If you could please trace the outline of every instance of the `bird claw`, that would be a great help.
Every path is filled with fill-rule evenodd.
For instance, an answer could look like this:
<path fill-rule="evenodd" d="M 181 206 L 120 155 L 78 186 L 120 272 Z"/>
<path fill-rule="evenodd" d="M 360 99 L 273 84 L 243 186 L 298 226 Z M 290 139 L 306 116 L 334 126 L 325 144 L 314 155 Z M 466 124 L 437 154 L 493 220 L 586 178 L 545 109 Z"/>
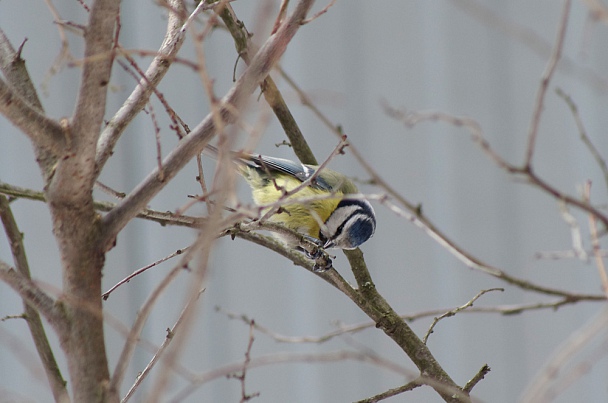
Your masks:
<path fill-rule="evenodd" d="M 313 268 L 313 272 L 318 273 L 322 273 L 327 271 L 332 268 L 332 261 L 325 250 L 322 247 L 322 241 L 316 238 L 305 235 L 306 240 L 312 243 L 317 247 L 311 251 L 302 247 L 297 248 L 304 253 L 307 258 L 315 261 Z"/>
<path fill-rule="evenodd" d="M 318 273 L 322 273 L 326 272 L 332 268 L 332 261 L 330 258 L 326 258 L 328 259 L 325 259 L 322 265 L 321 265 L 317 262 L 316 261 L 313 267 L 313 272 Z"/>

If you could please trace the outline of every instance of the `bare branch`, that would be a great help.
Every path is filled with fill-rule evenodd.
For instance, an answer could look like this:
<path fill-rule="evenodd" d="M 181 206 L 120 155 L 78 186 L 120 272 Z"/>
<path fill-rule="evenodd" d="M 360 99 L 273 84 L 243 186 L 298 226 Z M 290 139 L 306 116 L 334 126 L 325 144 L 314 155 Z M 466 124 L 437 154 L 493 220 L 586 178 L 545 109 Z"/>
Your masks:
<path fill-rule="evenodd" d="M 317 165 L 318 163 L 303 135 L 295 119 L 286 104 L 272 77 L 269 74 L 261 85 L 262 92 L 266 101 L 272 108 L 292 146 L 296 155 L 301 162 L 307 164 Z M 251 57 L 259 51 L 250 39 L 251 36 L 241 21 L 239 21 L 234 11 L 230 5 L 226 5 L 220 13 L 220 16 L 233 37 L 237 51 L 239 55 L 248 66 L 251 62 Z"/>
<path fill-rule="evenodd" d="M 558 29 L 558 33 L 555 45 L 551 57 L 541 78 L 541 84 L 537 93 L 532 120 L 529 128 L 528 137 L 528 142 L 524 165 L 526 170 L 531 170 L 532 166 L 532 160 L 542 112 L 544 105 L 545 95 L 550 81 L 560 59 L 565 39 L 566 30 L 570 11 L 571 0 L 565 0 L 560 24 Z"/>
<path fill-rule="evenodd" d="M 96 164 L 97 176 L 100 173 L 107 160 L 112 154 L 116 142 L 127 126 L 144 107 L 158 84 L 164 77 L 170 66 L 173 59 L 177 54 L 183 43 L 184 36 L 179 34 L 179 27 L 183 20 L 184 7 L 181 0 L 170 0 L 171 9 L 169 15 L 167 30 L 164 41 L 138 85 L 133 91 L 122 106 L 104 128 L 97 143 Z"/>
<path fill-rule="evenodd" d="M 345 334 L 353 334 L 368 329 L 376 327 L 376 323 L 371 321 L 352 324 L 337 324 L 338 329 L 318 336 L 291 336 L 280 334 L 262 325 L 256 320 L 255 329 L 270 337 L 276 342 L 289 343 L 323 343 Z M 554 311 L 565 305 L 576 303 L 565 299 L 561 299 L 553 302 L 543 302 L 527 304 L 501 305 L 495 306 L 471 307 L 459 313 L 464 314 L 481 313 L 490 314 L 498 314 L 508 316 L 519 314 L 529 311 L 548 309 Z M 424 318 L 440 315 L 449 310 L 449 308 L 440 308 L 408 314 L 401 314 L 400 317 L 405 320 L 411 322 Z M 215 310 L 225 315 L 230 319 L 240 320 L 246 323 L 250 323 L 250 318 L 244 314 L 240 314 L 229 311 L 217 306 Z"/>
<path fill-rule="evenodd" d="M 538 32 L 533 29 L 512 20 L 508 20 L 503 13 L 498 12 L 494 12 L 487 2 L 483 2 L 478 0 L 451 0 L 452 5 L 463 10 L 467 14 L 492 30 L 504 33 L 506 37 L 515 40 L 522 46 L 546 61 L 550 57 L 554 47 L 554 44 L 547 40 Z M 591 89 L 598 90 L 604 93 L 608 90 L 608 79 L 596 71 L 587 64 L 580 62 L 580 58 L 574 59 L 563 54 L 557 67 L 560 71 L 571 75 L 587 84 Z M 600 2 L 597 0 L 582 0 L 586 2 Z"/>
<path fill-rule="evenodd" d="M 584 261 L 588 261 L 588 256 L 583 244 L 582 240 L 582 236 L 580 231 L 580 227 L 576 219 L 569 211 L 566 204 L 560 201 L 559 206 L 561 215 L 563 219 L 568 225 L 570 228 L 573 252 L 574 252 L 575 256 Z"/>
<path fill-rule="evenodd" d="M 17 127 L 30 138 L 31 141 L 38 147 L 46 149 L 57 155 L 61 153 L 66 144 L 65 139 L 64 131 L 60 124 L 44 115 L 37 109 L 33 107 L 13 90 L 7 83 L 0 79 L 0 112 Z"/>
<path fill-rule="evenodd" d="M 60 371 L 51 348 L 42 323 L 38 310 L 24 299 L 24 317 L 27 323 L 39 356 L 41 360 L 55 400 L 57 402 L 67 402 L 70 400 L 66 387 L 66 383 Z M 29 280 L 31 280 L 30 270 L 26 255 L 22 236 L 16 223 L 7 199 L 4 195 L 0 195 L 0 216 L 8 239 L 15 264 L 20 274 Z"/>
<path fill-rule="evenodd" d="M 595 217 L 591 214 L 589 216 L 589 223 L 591 238 L 592 245 L 598 271 L 601 281 L 603 290 L 608 298 L 608 274 L 601 255 L 599 253 L 601 247 L 599 242 L 597 226 Z M 586 201 L 590 200 L 591 183 L 589 181 L 585 184 L 584 191 L 584 197 Z"/>
<path fill-rule="evenodd" d="M 605 330 L 608 323 L 608 309 L 604 308 L 583 326 L 578 329 L 559 347 L 554 351 L 553 356 L 540 372 L 539 372 L 529 384 L 528 388 L 523 395 L 521 401 L 523 403 L 533 403 L 549 401 L 548 396 L 551 391 L 552 384 L 557 378 L 561 369 L 571 360 L 573 356 L 589 343 L 594 337 Z"/>
<path fill-rule="evenodd" d="M 463 305 L 451 310 L 446 312 L 439 316 L 434 318 L 434 319 L 428 330 L 423 338 L 423 343 L 427 344 L 428 338 L 434 331 L 434 327 L 436 326 L 439 321 L 445 318 L 454 316 L 458 313 L 470 307 L 472 307 L 474 302 L 486 293 L 493 291 L 499 291 L 504 292 L 504 288 L 493 288 L 480 291 L 476 296 Z"/>
<path fill-rule="evenodd" d="M 125 403 L 130 399 L 137 389 L 153 368 L 173 339 L 174 334 L 180 329 L 185 315 L 191 308 L 191 306 L 196 300 L 193 299 L 183 308 L 177 320 L 171 329 L 167 329 L 167 335 L 162 345 L 158 349 L 150 361 L 142 371 L 138 375 L 134 383 L 125 396 L 121 399 L 121 403 Z M 203 288 L 197 297 L 204 292 Z"/>
<path fill-rule="evenodd" d="M 65 319 L 55 307 L 55 301 L 45 293 L 35 284 L 29 279 L 17 272 L 4 262 L 0 260 L 0 278 L 15 291 L 26 301 L 34 307 L 56 328 L 65 325 Z"/>
<path fill-rule="evenodd" d="M 100 0 L 93 3 L 91 9 L 89 23 L 84 32 L 85 52 L 84 56 L 86 61 L 83 67 L 82 78 L 75 111 L 72 119 L 71 130 L 73 134 L 73 147 L 77 150 L 94 154 L 105 109 L 107 93 L 114 56 L 111 52 L 114 44 L 114 37 L 116 21 L 118 16 L 120 1 L 116 0 Z M 96 57 L 100 55 L 107 55 L 109 56 Z"/>
<path fill-rule="evenodd" d="M 33 143 L 37 160 L 45 181 L 51 176 L 58 157 L 64 150 L 66 143 L 64 127 L 60 124 L 45 116 L 43 108 L 25 65 L 25 61 L 21 57 L 21 53 L 25 44 L 25 40 L 16 52 L 3 32 L 0 28 L 0 68 L 7 81 L 6 85 L 1 79 L 0 85 L 6 92 L 2 98 L 9 103 L 1 102 L 0 109 L 2 113 L 27 135 Z M 14 96 L 5 96 L 15 90 Z"/>
<path fill-rule="evenodd" d="M 33 107 L 42 113 L 43 108 L 25 65 L 25 60 L 21 58 L 21 52 L 26 40 L 22 44 L 17 53 L 2 29 L 0 29 L 0 69 L 8 83 L 15 91 Z"/>
<path fill-rule="evenodd" d="M 491 368 L 486 364 L 485 363 L 482 367 L 474 377 L 466 383 L 463 389 L 468 392 L 470 393 L 475 386 L 491 371 Z"/>
<path fill-rule="evenodd" d="M 302 24 L 303 25 L 307 24 L 315 20 L 325 13 L 335 4 L 336 0 L 331 0 L 327 5 L 313 16 L 303 21 Z"/>
<path fill-rule="evenodd" d="M 245 356 L 241 370 L 239 373 L 233 373 L 226 376 L 229 378 L 234 378 L 239 380 L 241 385 L 241 403 L 248 401 L 255 397 L 257 397 L 261 394 L 258 392 L 251 394 L 246 393 L 246 386 L 245 382 L 248 368 L 251 361 L 251 350 L 255 339 L 253 329 L 254 331 L 255 321 L 251 319 L 249 329 L 249 339 L 247 349 L 245 353 Z"/>
<path fill-rule="evenodd" d="M 586 295 L 576 294 L 566 291 L 552 288 L 541 285 L 510 275 L 504 271 L 483 262 L 462 248 L 444 234 L 429 221 L 421 212 L 413 214 L 398 207 L 388 200 L 384 199 L 380 201 L 389 208 L 393 212 L 407 219 L 427 233 L 432 238 L 468 267 L 489 274 L 506 282 L 526 290 L 532 291 L 548 295 L 559 296 L 573 301 L 582 299 L 587 300 L 604 300 L 606 297 L 602 295 Z"/>
<path fill-rule="evenodd" d="M 161 181 L 158 176 L 158 170 L 152 171 L 118 206 L 104 217 L 103 221 L 104 225 L 105 249 L 110 249 L 116 235 L 166 184 L 170 180 L 193 158 L 201 151 L 215 133 L 216 127 L 213 114 L 209 114 L 191 133 L 187 135 L 163 161 L 165 180 Z M 312 6 L 313 0 L 301 0 L 298 4 L 290 18 L 284 23 L 276 34 L 271 36 L 255 57 L 248 68 L 220 103 L 222 117 L 226 123 L 234 122 L 237 118 L 235 113 L 257 86 L 268 74 L 285 50 L 287 45 L 298 29 L 308 10 Z"/>
<path fill-rule="evenodd" d="M 163 292 L 167 287 L 188 264 L 193 257 L 192 247 L 172 269 L 152 292 L 139 310 L 133 325 L 130 330 L 126 341 L 115 368 L 110 382 L 109 389 L 110 393 L 117 395 L 136 346 L 137 341 L 154 305 Z"/>
<path fill-rule="evenodd" d="M 605 183 L 608 189 L 608 166 L 605 159 L 604 159 L 587 134 L 576 104 L 570 95 L 567 94 L 561 89 L 557 87 L 556 92 L 558 96 L 562 97 L 570 109 L 578 129 L 581 140 L 584 143 L 602 171 Z"/>
<path fill-rule="evenodd" d="M 373 363 L 381 367 L 404 376 L 412 376 L 411 372 L 404 368 L 398 368 L 393 365 L 386 366 L 384 362 L 376 358 L 364 353 L 347 350 L 320 354 L 297 354 L 281 353 L 263 356 L 252 359 L 249 364 L 250 369 L 271 365 L 275 365 L 283 363 L 291 363 L 304 362 L 311 363 L 338 362 L 348 360 L 353 360 Z M 199 375 L 197 379 L 191 385 L 187 386 L 179 393 L 170 400 L 170 402 L 182 402 L 200 386 L 216 379 L 224 377 L 231 373 L 238 371 L 242 368 L 242 362 L 234 362 Z"/>
<path fill-rule="evenodd" d="M 185 247 L 176 251 L 165 257 L 143 267 L 135 271 L 120 281 L 109 289 L 109 290 L 102 294 L 102 299 L 107 300 L 110 294 L 116 289 L 123 284 L 130 282 L 131 279 L 153 267 L 185 252 L 190 247 Z"/>
<path fill-rule="evenodd" d="M 363 255 L 360 249 L 345 251 L 359 287 L 358 292 L 361 298 L 353 301 L 376 323 L 376 327 L 384 331 L 410 358 L 424 376 L 432 377 L 433 382 L 428 383 L 446 402 L 470 402 L 470 398 L 466 392 L 462 392 L 461 388 L 456 384 L 436 360 L 428 348 L 386 301 L 376 288 L 363 259 Z"/>
<path fill-rule="evenodd" d="M 390 389 L 384 392 L 368 398 L 360 400 L 354 403 L 373 403 L 378 402 L 397 395 L 406 392 L 413 390 L 425 384 L 422 378 L 422 376 L 402 386 L 396 388 Z"/>
<path fill-rule="evenodd" d="M 164 211 L 160 211 L 149 209 L 144 209 L 135 217 L 147 220 L 157 222 L 162 225 L 171 225 L 184 226 L 194 228 L 200 226 L 204 218 L 183 215 Z M 43 192 L 33 190 L 7 184 L 0 181 L 0 193 L 16 199 L 20 198 L 44 202 L 46 202 L 46 197 Z M 116 207 L 116 203 L 106 202 L 94 201 L 94 206 L 96 210 L 104 212 L 110 211 Z M 114 193 L 115 197 L 118 194 Z"/>

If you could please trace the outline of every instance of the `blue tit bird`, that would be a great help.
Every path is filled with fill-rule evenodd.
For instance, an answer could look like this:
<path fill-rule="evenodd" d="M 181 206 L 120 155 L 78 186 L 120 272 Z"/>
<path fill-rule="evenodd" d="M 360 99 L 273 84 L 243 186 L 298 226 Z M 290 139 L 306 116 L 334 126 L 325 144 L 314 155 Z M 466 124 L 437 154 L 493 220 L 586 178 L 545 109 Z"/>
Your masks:
<path fill-rule="evenodd" d="M 257 205 L 265 206 L 281 202 L 281 209 L 267 220 L 279 224 L 321 242 L 316 243 L 323 248 L 355 249 L 370 238 L 374 233 L 376 225 L 375 211 L 367 200 L 360 198 L 347 198 L 358 193 L 358 189 L 351 180 L 341 173 L 325 168 L 317 173 L 318 166 L 304 164 L 285 159 L 241 153 L 235 153 L 238 171 L 251 187 L 253 199 Z M 312 177 L 311 183 L 293 194 L 291 192 Z M 207 152 L 217 155 L 217 148 L 207 145 Z M 309 199 L 305 202 L 297 200 Z M 333 196 L 324 198 L 321 196 Z"/>

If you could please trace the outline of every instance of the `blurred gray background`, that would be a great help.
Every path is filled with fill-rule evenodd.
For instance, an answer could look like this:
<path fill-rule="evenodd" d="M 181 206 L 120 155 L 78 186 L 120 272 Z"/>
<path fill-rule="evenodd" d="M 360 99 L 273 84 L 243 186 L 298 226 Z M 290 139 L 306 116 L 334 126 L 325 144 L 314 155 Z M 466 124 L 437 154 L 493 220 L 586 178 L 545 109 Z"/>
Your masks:
<path fill-rule="evenodd" d="M 413 203 L 419 203 L 438 227 L 475 256 L 514 275 L 550 286 L 582 293 L 602 293 L 595 265 L 574 259 L 548 260 L 534 257 L 538 251 L 571 250 L 570 229 L 560 216 L 557 201 L 503 173 L 478 149 L 465 129 L 439 123 L 424 123 L 409 129 L 386 115 L 381 102 L 409 110 L 435 110 L 475 118 L 496 150 L 513 163 L 522 162 L 537 89 L 557 33 L 563 2 L 551 0 L 523 1 L 340 1 L 325 15 L 300 29 L 282 60 L 282 66 L 336 124 L 340 125 L 383 178 Z M 336 329 L 336 321 L 349 325 L 368 321 L 353 303 L 319 278 L 276 255 L 241 240 L 220 239 L 212 255 L 209 278 L 180 364 L 198 374 L 243 359 L 248 340 L 248 326 L 215 311 L 217 307 L 247 316 L 278 333 L 291 336 L 319 336 Z M 534 378 L 564 342 L 603 308 L 600 303 L 580 303 L 559 309 L 527 312 L 518 315 L 462 314 L 439 322 L 427 345 L 444 368 L 461 386 L 486 363 L 493 369 L 472 394 L 486 402 L 517 402 Z M 563 191 L 577 196 L 584 181 L 593 180 L 592 201 L 605 205 L 608 193 L 600 170 L 581 141 L 571 112 L 554 90 L 557 86 L 574 98 L 589 136 L 600 151 L 607 157 L 608 34 L 606 25 L 591 19 L 584 1 L 574 1 L 569 19 L 564 54 L 548 92 L 541 124 L 534 166 L 542 177 Z M 362 248 L 379 291 L 397 311 L 404 314 L 462 305 L 484 288 L 505 287 L 504 293 L 489 293 L 476 302 L 476 307 L 554 301 L 550 297 L 526 292 L 468 268 L 413 225 L 375 203 L 378 219 L 376 235 Z M 346 361 L 327 363 L 291 363 L 253 369 L 247 375 L 247 392 L 260 392 L 259 402 L 347 402 L 365 398 L 406 383 L 402 376 L 369 363 Z M 16 47 L 26 38 L 23 54 L 49 115 L 57 119 L 72 114 L 80 69 L 67 67 L 49 77 L 49 70 L 59 52 L 61 42 L 52 16 L 42 0 L 1 1 L 0 24 Z M 0 323 L 0 401 L 49 401 L 52 397 L 24 321 L 10 320 Z M 135 220 L 119 235 L 117 247 L 108 254 L 104 290 L 137 269 L 192 243 L 196 231 Z M 149 116 L 142 114 L 123 135 L 100 180 L 127 193 L 156 166 L 154 129 Z M 22 200 L 13 203 L 35 278 L 51 291 L 61 286 L 59 261 L 47 211 L 42 203 Z M 251 356 L 295 352 L 318 353 L 360 348 L 415 370 L 407 357 L 383 332 L 374 328 L 319 344 L 285 344 L 257 332 Z M 606 331 L 573 357 L 573 363 L 588 363 L 588 369 L 555 397 L 556 402 L 598 402 L 608 400 Z M 0 121 L 0 181 L 40 190 L 42 184 L 29 141 L 2 117 Z M 124 1 L 120 42 L 128 49 L 156 50 L 165 32 L 166 12 L 152 1 Z M 193 127 L 210 111 L 200 79 L 190 68 L 175 64 L 159 88 L 184 121 Z M 142 302 L 174 264 L 172 260 L 123 285 L 105 302 L 106 312 L 129 327 Z M 143 338 L 160 345 L 179 312 L 190 276 L 184 272 L 162 297 L 144 330 Z M 337 143 L 337 138 L 300 103 L 296 93 L 275 74 L 285 98 L 318 158 L 325 158 Z M 218 29 L 206 42 L 205 51 L 218 96 L 230 89 L 236 55 L 229 34 Z M 200 193 L 193 163 L 152 201 L 151 208 L 173 211 L 188 202 L 187 195 Z M 221 378 L 198 388 L 188 402 L 235 402 L 240 400 L 240 384 L 234 379 Z M 260 17 L 260 2 L 239 0 L 232 5 L 259 43 L 267 36 L 269 22 Z M 108 119 L 134 87 L 133 79 L 116 65 L 107 112 Z M 294 158 L 288 147 L 274 147 L 285 138 L 274 118 L 257 147 L 259 153 Z M 21 300 L 6 285 L 0 283 L 0 317 L 22 313 Z M 62 19 L 85 24 L 86 14 L 76 1 L 55 1 Z M 177 141 L 159 103 L 154 99 L 165 155 Z M 366 173 L 348 153 L 334 160 L 331 167 L 365 180 Z M 124 393 L 151 357 L 151 350 L 139 347 L 124 385 Z M 124 342 L 124 335 L 108 323 L 107 344 L 112 369 Z M 427 402 L 440 400 L 430 388 L 421 388 L 388 401 Z M 168 394 L 160 400 L 169 401 L 187 382 L 174 374 Z M 153 373 L 132 400 L 143 401 L 159 373 Z M 79 36 L 68 33 L 71 53 L 78 58 L 83 50 Z M 353 282 L 344 256 L 339 253 L 334 267 Z M 589 245 L 586 215 L 573 211 L 581 226 L 585 244 Z M 433 317 L 413 321 L 413 327 L 422 337 Z M 7 242 L 0 236 L 0 260 L 12 262 Z M 179 56 L 195 61 L 190 38 Z M 243 200 L 251 200 L 245 183 L 238 184 Z M 378 193 L 378 188 L 362 186 L 363 192 Z M 269 1 L 274 14 L 279 1 Z M 252 103 L 253 112 L 265 103 Z M 327 3 L 319 0 L 316 11 Z M 57 346 L 59 362 L 65 363 Z"/>

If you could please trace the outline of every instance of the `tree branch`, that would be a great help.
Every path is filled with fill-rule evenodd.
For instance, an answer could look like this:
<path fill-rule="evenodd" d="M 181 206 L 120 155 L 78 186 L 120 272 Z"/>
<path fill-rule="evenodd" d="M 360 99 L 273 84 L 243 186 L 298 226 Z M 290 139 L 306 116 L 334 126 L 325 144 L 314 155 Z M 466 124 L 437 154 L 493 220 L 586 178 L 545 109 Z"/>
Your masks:
<path fill-rule="evenodd" d="M 65 319 L 55 305 L 55 301 L 45 293 L 35 284 L 32 281 L 16 271 L 3 261 L 0 261 L 0 278 L 15 291 L 25 300 L 43 314 L 48 321 L 56 328 L 65 325 Z"/>
<path fill-rule="evenodd" d="M 150 174 L 113 210 L 104 217 L 104 239 L 103 246 L 105 251 L 110 249 L 117 234 L 148 202 L 152 198 L 193 158 L 201 151 L 215 133 L 216 128 L 212 112 L 189 134 L 183 138 L 173 151 L 163 160 L 164 181 L 159 178 L 159 172 L 157 168 Z M 268 74 L 284 52 L 289 42 L 300 27 L 300 23 L 305 17 L 308 10 L 312 5 L 313 0 L 301 0 L 290 17 L 280 28 L 275 35 L 271 36 L 256 55 L 247 69 L 220 103 L 220 114 L 223 120 L 227 124 L 235 122 L 238 117 L 235 112 L 239 110 L 245 100 Z"/>
<path fill-rule="evenodd" d="M 37 110 L 43 111 L 43 108 L 33 84 L 25 66 L 25 60 L 21 58 L 21 52 L 25 42 L 23 42 L 17 53 L 2 29 L 0 29 L 0 68 L 8 84 L 21 96 Z"/>
<path fill-rule="evenodd" d="M 167 29 L 164 40 L 152 62 L 136 87 L 121 107 L 104 128 L 98 140 L 96 158 L 96 176 L 98 176 L 106 162 L 112 154 L 114 147 L 120 136 L 128 125 L 144 107 L 160 82 L 168 71 L 183 42 L 185 37 L 180 31 L 184 18 L 185 9 L 182 0 L 169 0 L 169 15 Z"/>
<path fill-rule="evenodd" d="M 448 402 L 469 402 L 470 398 L 450 377 L 436 360 L 429 349 L 411 329 L 403 319 L 398 315 L 377 290 L 363 259 L 363 253 L 358 249 L 350 251 L 345 251 L 359 287 L 358 293 L 362 295 L 367 303 L 358 306 L 376 323 L 376 327 L 381 329 L 403 349 L 425 377 L 432 378 L 435 382 L 427 383 Z"/>
<path fill-rule="evenodd" d="M 405 392 L 413 390 L 425 384 L 424 379 L 420 377 L 401 386 L 396 388 L 390 389 L 386 391 L 376 395 L 369 398 L 363 399 L 354 403 L 375 403 L 397 395 Z"/>
<path fill-rule="evenodd" d="M 307 164 L 317 165 L 318 163 L 313 153 L 305 139 L 298 125 L 286 104 L 272 77 L 268 75 L 261 85 L 262 92 L 268 104 L 270 105 L 278 119 L 297 157 L 302 163 Z M 220 16 L 233 37 L 236 49 L 239 55 L 248 66 L 251 62 L 252 55 L 256 54 L 258 50 L 250 39 L 251 36 L 242 22 L 237 17 L 230 4 L 226 4 L 220 12 Z"/>
<path fill-rule="evenodd" d="M 8 112 L 2 112 L 27 135 L 34 144 L 36 158 L 46 183 L 52 175 L 58 157 L 64 150 L 66 143 L 66 139 L 63 126 L 45 116 L 43 108 L 25 65 L 25 61 L 21 57 L 21 53 L 25 40 L 16 53 L 4 32 L 0 29 L 0 67 L 7 81 L 10 90 L 14 90 L 20 98 L 16 98 L 15 110 Z"/>
<path fill-rule="evenodd" d="M 151 209 L 144 209 L 135 217 L 159 223 L 162 225 L 170 225 L 183 226 L 191 228 L 198 228 L 205 219 L 205 218 L 191 216 L 164 211 L 160 211 Z M 47 200 L 45 194 L 42 192 L 8 184 L 0 181 L 0 193 L 16 199 L 25 199 L 46 202 Z M 108 212 L 116 207 L 116 203 L 101 201 L 93 201 L 94 207 L 97 211 Z"/>
<path fill-rule="evenodd" d="M 558 33 L 554 48 L 548 63 L 541 79 L 541 84 L 538 90 L 532 120 L 529 128 L 528 137 L 528 143 L 525 158 L 524 166 L 526 170 L 532 170 L 532 159 L 534 154 L 535 146 L 539 128 L 540 120 L 544 106 L 545 95 L 550 81 L 560 59 L 565 39 L 565 35 L 569 16 L 571 0 L 565 0 L 560 24 L 558 29 Z"/>
<path fill-rule="evenodd" d="M 19 95 L 4 81 L 0 79 L 0 112 L 14 125 L 27 135 L 36 147 L 46 149 L 53 152 L 55 155 L 59 155 L 65 146 L 65 138 L 63 129 L 60 124 L 54 120 L 47 117 L 36 108 L 32 106 Z"/>
<path fill-rule="evenodd" d="M 24 305 L 25 318 L 27 323 L 39 356 L 41 360 L 56 402 L 69 402 L 69 396 L 66 387 L 66 383 L 62 376 L 45 332 L 38 310 L 24 299 L 23 301 Z M 0 216 L 8 239 L 15 264 L 17 269 L 20 274 L 29 280 L 31 280 L 29 265 L 26 256 L 23 241 L 23 237 L 18 228 L 11 210 L 7 199 L 4 195 L 0 195 Z"/>

